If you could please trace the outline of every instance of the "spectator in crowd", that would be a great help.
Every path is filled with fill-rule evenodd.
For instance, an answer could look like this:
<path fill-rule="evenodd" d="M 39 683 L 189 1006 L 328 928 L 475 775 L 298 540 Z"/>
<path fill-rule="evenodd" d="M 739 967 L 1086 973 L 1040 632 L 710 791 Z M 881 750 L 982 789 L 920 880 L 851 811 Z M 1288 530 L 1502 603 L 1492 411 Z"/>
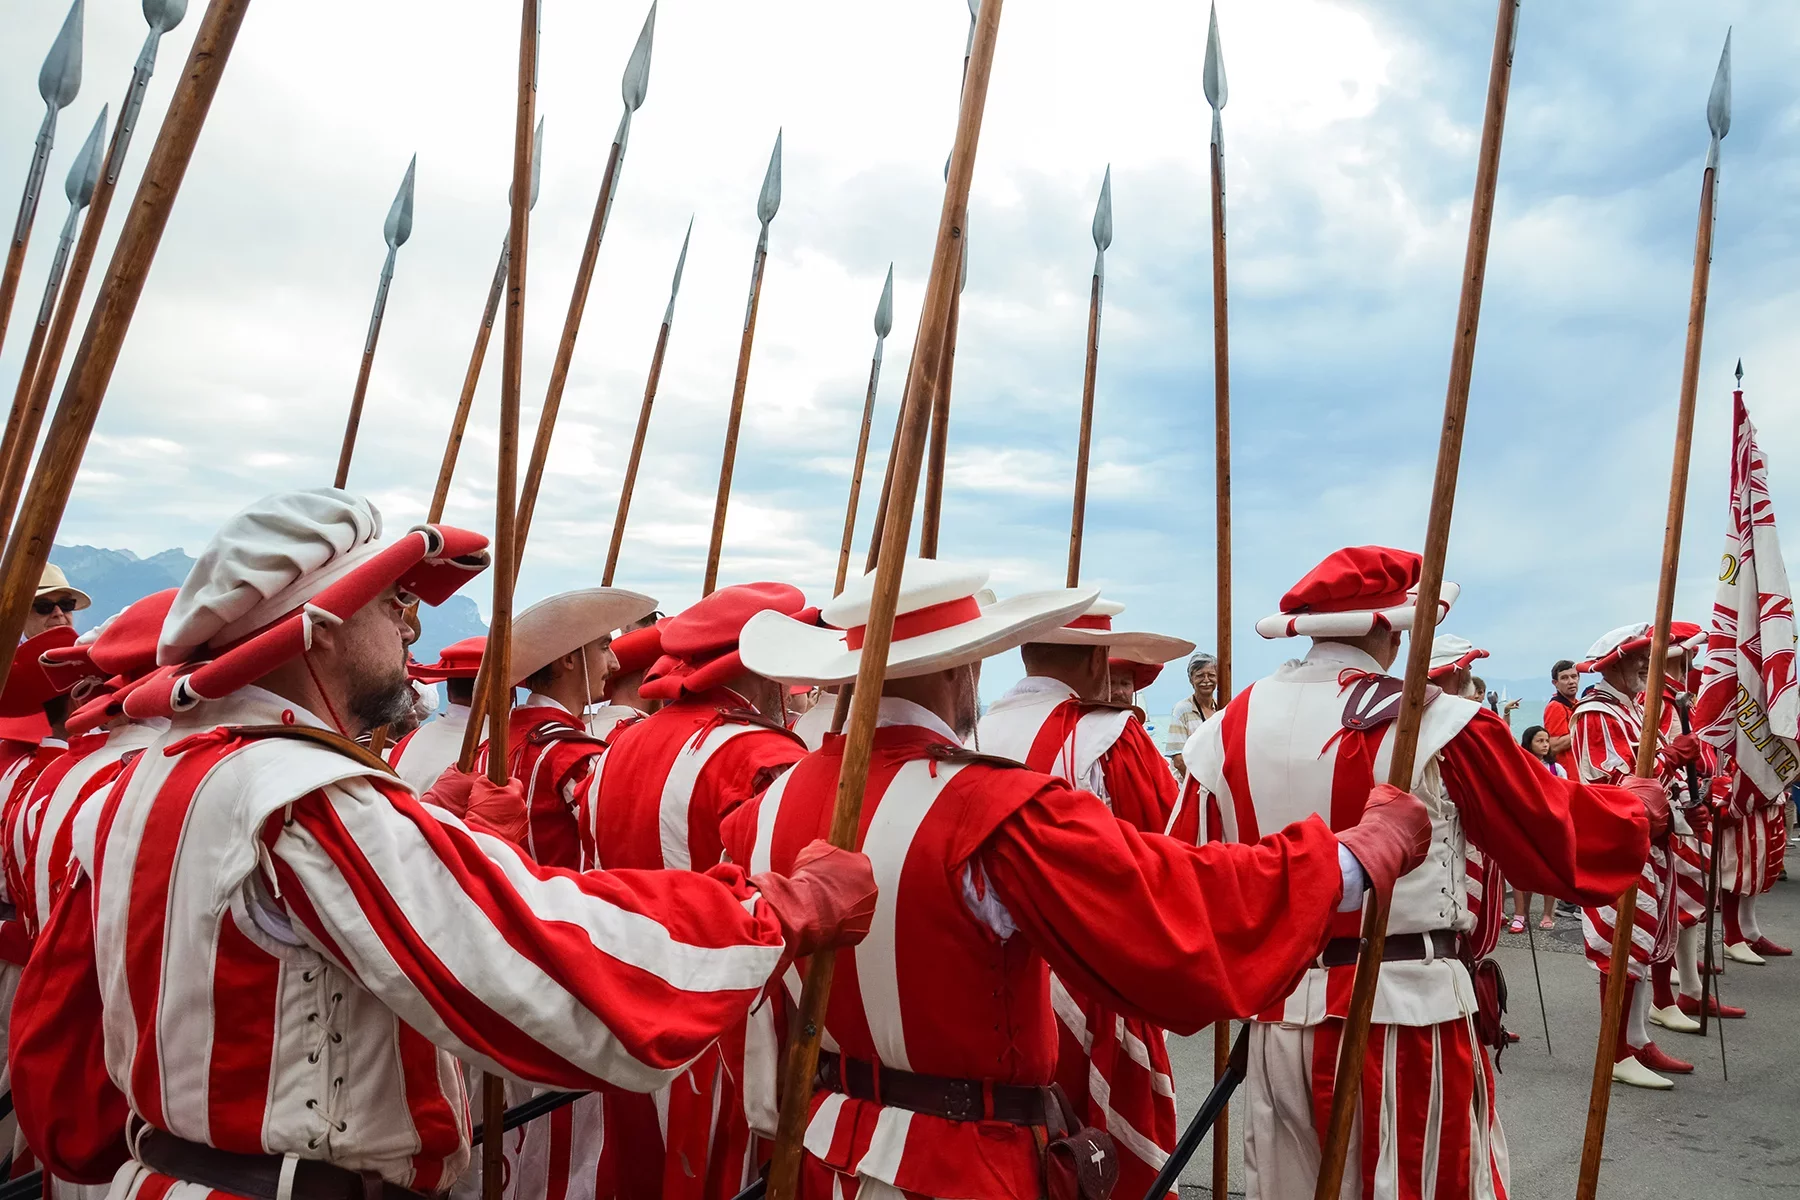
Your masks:
<path fill-rule="evenodd" d="M 1551 751 L 1552 738 L 1542 725 L 1535 725 L 1528 728 L 1521 737 L 1521 744 L 1536 758 L 1542 762 L 1550 773 L 1562 778 L 1569 777 Z M 1529 920 L 1533 894 L 1513 888 L 1514 914 L 1509 929 L 1514 934 L 1525 932 L 1525 923 Z M 1555 928 L 1552 908 L 1553 898 L 1547 895 L 1543 897 L 1542 914 L 1538 928 L 1547 930 Z"/>
<path fill-rule="evenodd" d="M 1555 689 L 1545 708 L 1541 725 L 1550 737 L 1550 753 L 1568 778 L 1577 778 L 1575 757 L 1572 748 L 1571 718 L 1578 701 L 1580 673 L 1574 661 L 1561 658 L 1551 668 L 1551 680 Z M 1580 914 L 1575 906 L 1559 900 L 1556 908 L 1564 915 L 1571 916 Z"/>
<path fill-rule="evenodd" d="M 26 621 L 21 633 L 21 641 L 28 640 L 52 628 L 73 625 L 72 613 L 89 607 L 91 601 L 85 593 L 71 585 L 62 570 L 54 564 L 47 564 L 40 577 L 31 612 L 27 614 Z"/>
<path fill-rule="evenodd" d="M 1181 752 L 1190 736 L 1217 711 L 1218 664 L 1215 655 L 1202 651 L 1194 654 L 1189 661 L 1187 671 L 1193 694 L 1177 702 L 1164 739 L 1164 752 L 1172 761 L 1178 780 L 1185 780 L 1186 769 Z"/>

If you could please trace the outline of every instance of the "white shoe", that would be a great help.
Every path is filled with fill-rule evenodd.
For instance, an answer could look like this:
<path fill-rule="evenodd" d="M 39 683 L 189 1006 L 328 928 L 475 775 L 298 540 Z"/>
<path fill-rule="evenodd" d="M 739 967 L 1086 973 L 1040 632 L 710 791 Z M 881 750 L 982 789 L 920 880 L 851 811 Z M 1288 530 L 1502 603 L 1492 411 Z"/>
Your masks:
<path fill-rule="evenodd" d="M 1698 1033 L 1701 1027 L 1698 1022 L 1686 1014 L 1675 1004 L 1664 1008 L 1650 1007 L 1648 1014 L 1649 1021 L 1675 1032 L 1690 1033 Z"/>
<path fill-rule="evenodd" d="M 1634 1057 L 1629 1057 L 1614 1063 L 1612 1077 L 1614 1082 L 1651 1090 L 1671 1090 L 1674 1086 L 1673 1081 L 1652 1071 Z"/>
<path fill-rule="evenodd" d="M 1725 957 L 1735 962 L 1750 965 L 1766 965 L 1766 960 L 1749 946 L 1748 942 L 1740 942 L 1725 945 L 1724 950 Z"/>

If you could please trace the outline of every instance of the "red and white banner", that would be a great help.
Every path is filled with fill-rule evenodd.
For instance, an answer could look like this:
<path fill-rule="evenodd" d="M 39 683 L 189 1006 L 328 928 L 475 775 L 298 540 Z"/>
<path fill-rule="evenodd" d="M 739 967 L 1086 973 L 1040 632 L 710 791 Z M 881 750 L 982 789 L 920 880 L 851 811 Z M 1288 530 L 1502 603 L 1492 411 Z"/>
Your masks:
<path fill-rule="evenodd" d="M 1766 479 L 1766 462 L 1757 444 L 1741 391 L 1734 392 L 1734 430 L 1731 475 L 1730 519 L 1694 721 L 1696 732 L 1738 767 L 1733 805 L 1744 813 L 1778 797 L 1799 777 L 1800 691 L 1796 679 L 1794 611 Z"/>

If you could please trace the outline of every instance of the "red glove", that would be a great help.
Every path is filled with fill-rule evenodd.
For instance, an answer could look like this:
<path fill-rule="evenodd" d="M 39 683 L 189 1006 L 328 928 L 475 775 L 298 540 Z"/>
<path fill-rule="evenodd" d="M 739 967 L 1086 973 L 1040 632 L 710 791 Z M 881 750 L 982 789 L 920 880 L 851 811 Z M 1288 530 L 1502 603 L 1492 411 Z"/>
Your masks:
<path fill-rule="evenodd" d="M 801 850 L 789 875 L 766 873 L 751 877 L 748 882 L 759 891 L 775 913 L 791 956 L 804 957 L 818 951 L 855 945 L 868 935 L 874 914 L 877 891 L 871 863 L 864 854 L 839 849 L 826 842 L 815 840 Z"/>
<path fill-rule="evenodd" d="M 1643 805 L 1649 822 L 1651 840 L 1655 840 L 1666 836 L 1670 823 L 1670 803 L 1666 789 L 1659 781 L 1640 777 L 1630 776 L 1621 780 L 1618 787 L 1637 797 Z"/>
<path fill-rule="evenodd" d="M 1371 888 L 1381 895 L 1389 895 L 1396 881 L 1423 863 L 1431 843 L 1431 820 L 1425 805 L 1416 796 L 1387 784 L 1379 784 L 1372 788 L 1360 823 L 1338 833 L 1338 841 L 1350 851 L 1369 878 Z"/>
<path fill-rule="evenodd" d="M 424 797 L 427 802 L 443 807 L 465 821 L 521 845 L 528 834 L 528 818 L 522 782 L 510 779 L 505 785 L 495 785 L 483 774 L 464 773 L 454 763 L 441 774 Z"/>
<path fill-rule="evenodd" d="M 1696 763 L 1700 760 L 1703 745 L 1695 734 L 1683 733 L 1672 738 L 1667 744 L 1665 752 L 1666 761 L 1672 766 L 1684 766 Z"/>

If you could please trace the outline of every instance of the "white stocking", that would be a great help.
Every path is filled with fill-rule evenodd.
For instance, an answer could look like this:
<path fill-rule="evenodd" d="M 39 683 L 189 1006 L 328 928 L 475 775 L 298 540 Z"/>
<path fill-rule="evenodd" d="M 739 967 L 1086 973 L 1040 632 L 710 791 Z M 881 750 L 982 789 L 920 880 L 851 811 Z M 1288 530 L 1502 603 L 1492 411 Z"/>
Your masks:
<path fill-rule="evenodd" d="M 1678 985 L 1680 993 L 1696 999 L 1700 996 L 1702 987 L 1699 966 L 1700 943 L 1705 931 L 1704 926 L 1697 924 L 1681 929 L 1678 937 L 1675 958 L 1679 981 Z"/>
<path fill-rule="evenodd" d="M 1753 894 L 1741 896 L 1739 907 L 1739 925 L 1747 943 L 1753 944 L 1759 940 L 1762 935 L 1755 914 L 1757 896 Z"/>
<path fill-rule="evenodd" d="M 1634 988 L 1629 1010 L 1626 1016 L 1627 1023 L 1626 1030 L 1627 1044 L 1633 1049 L 1640 1049 L 1651 1041 L 1647 1023 L 1647 1017 L 1652 998 L 1652 990 L 1647 979 L 1638 982 L 1638 986 Z"/>

